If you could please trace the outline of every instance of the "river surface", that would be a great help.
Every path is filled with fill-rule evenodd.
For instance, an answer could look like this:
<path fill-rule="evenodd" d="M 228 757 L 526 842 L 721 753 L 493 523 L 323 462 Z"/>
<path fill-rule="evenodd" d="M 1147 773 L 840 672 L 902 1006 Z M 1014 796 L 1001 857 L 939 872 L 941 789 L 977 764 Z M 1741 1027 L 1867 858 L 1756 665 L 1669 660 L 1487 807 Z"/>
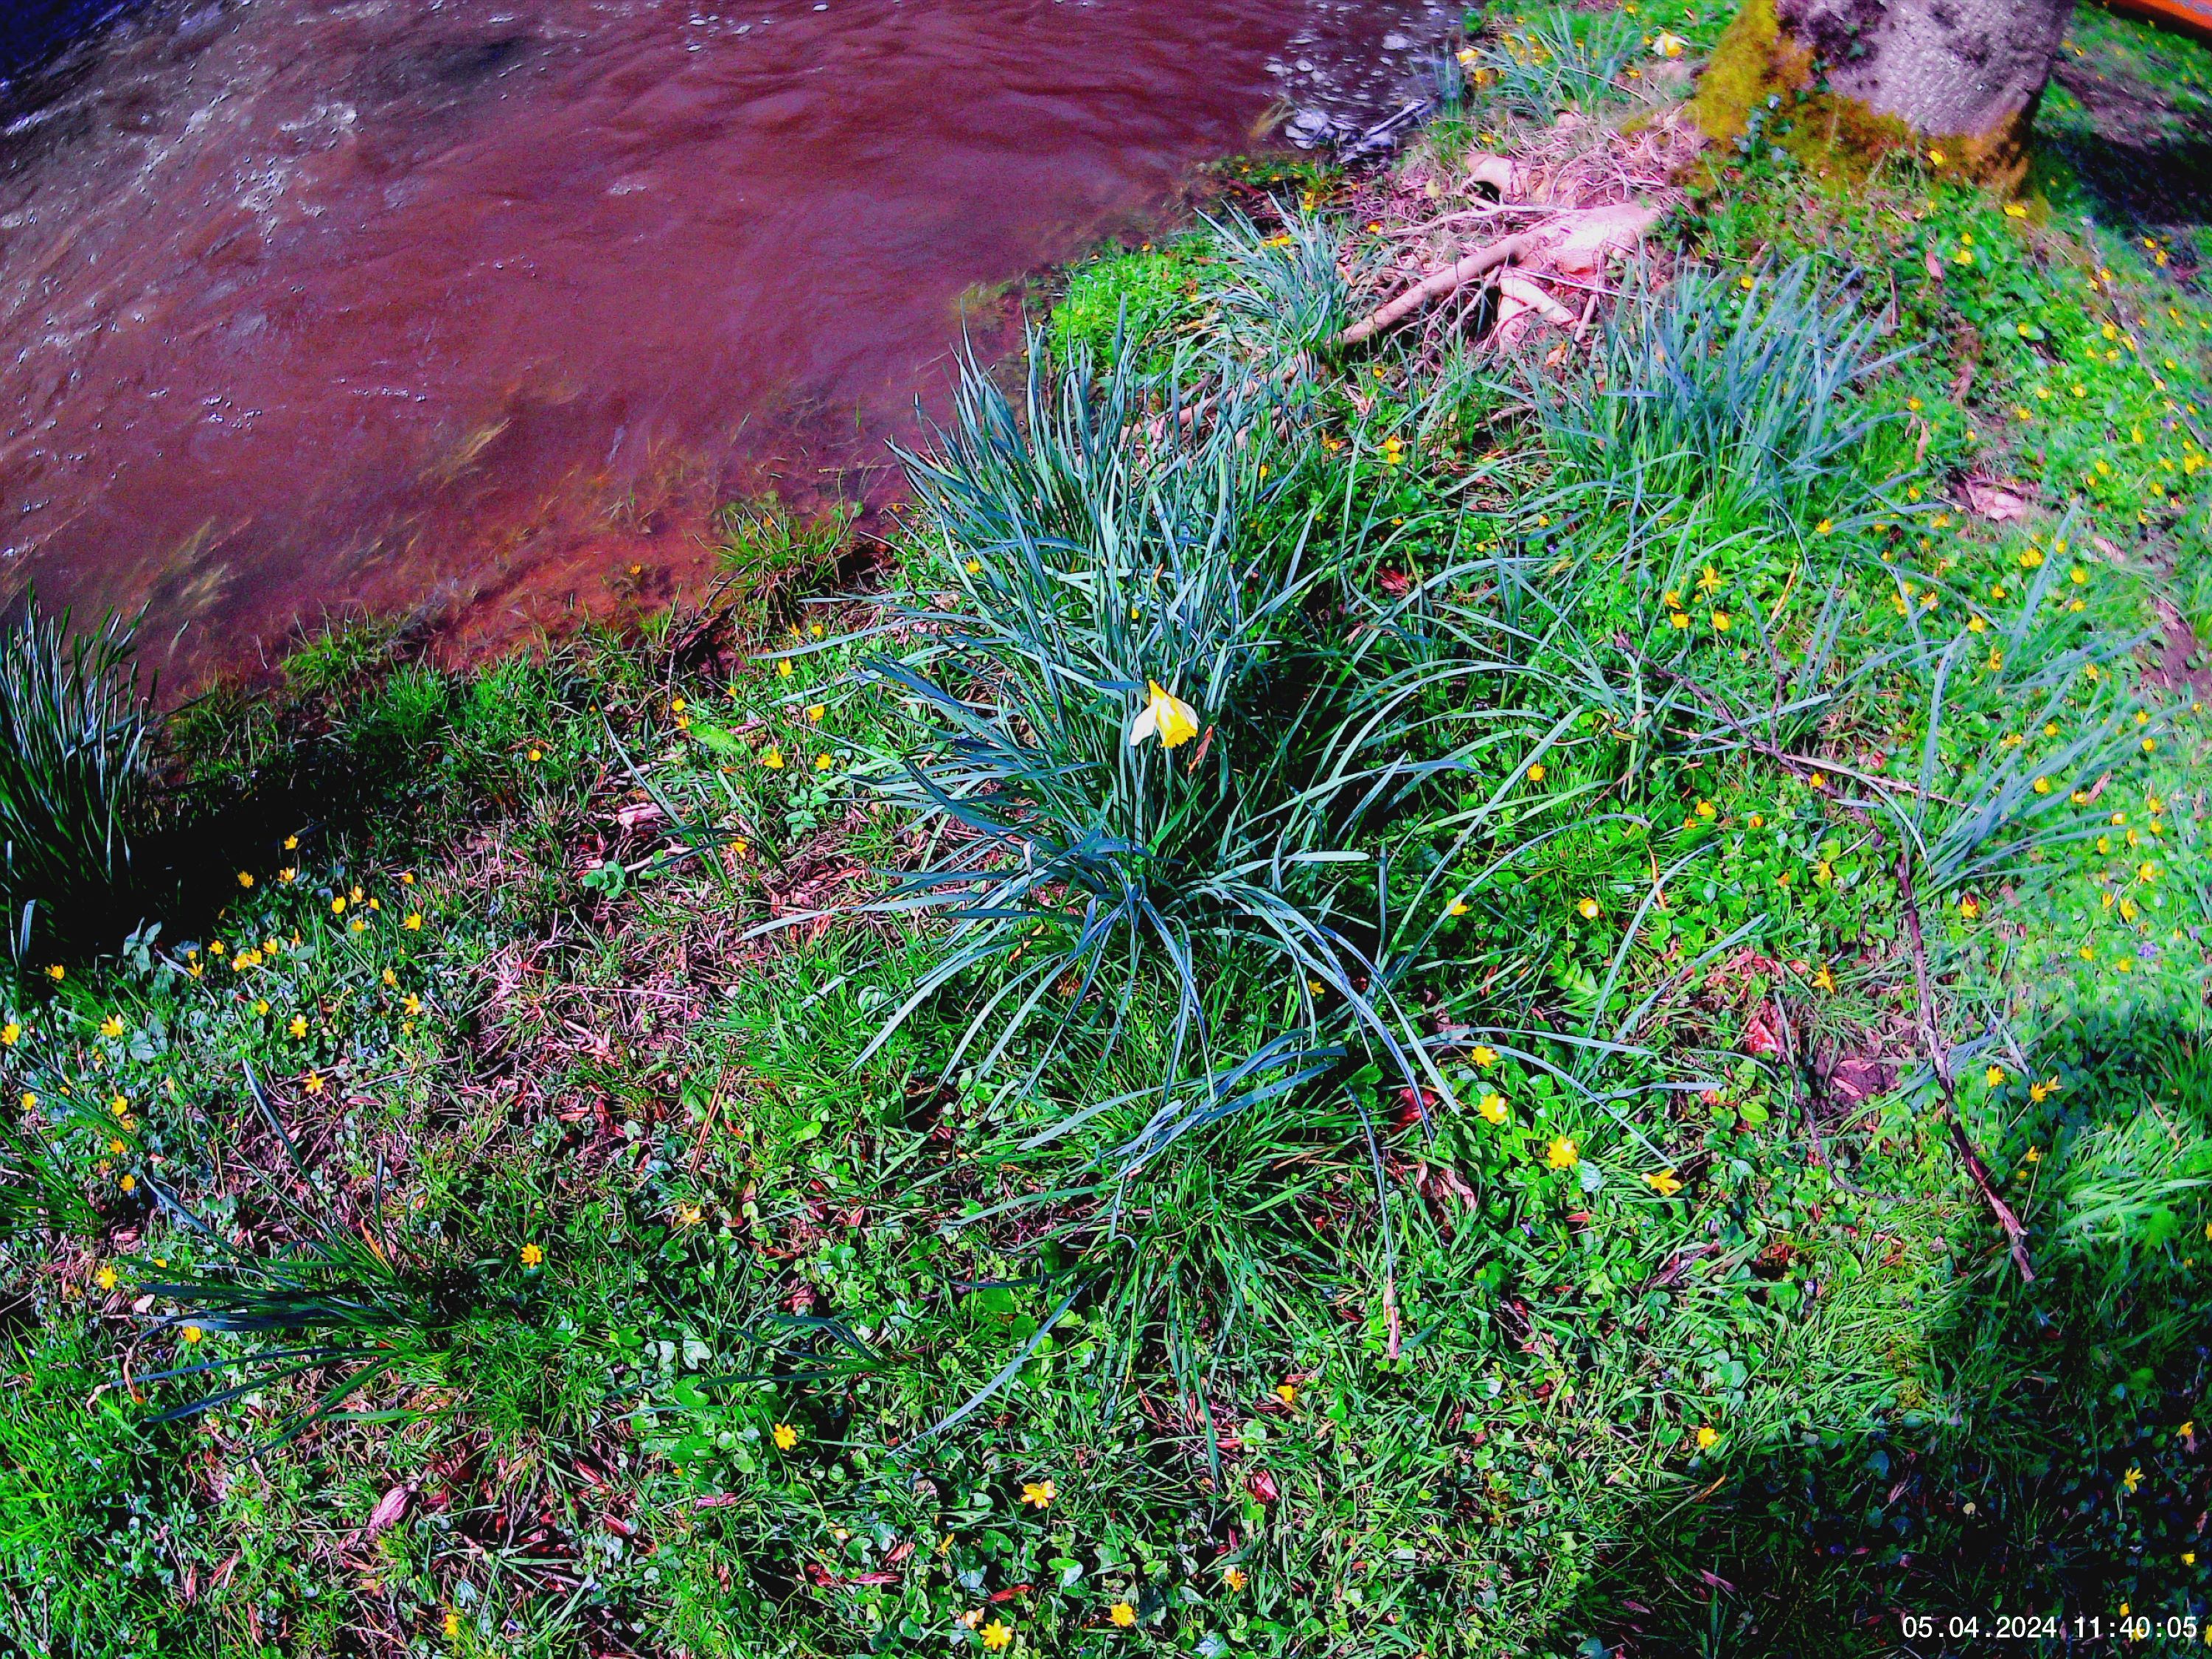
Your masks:
<path fill-rule="evenodd" d="M 884 441 L 912 434 L 915 400 L 939 404 L 963 331 L 993 350 L 1018 337 L 1022 276 L 1154 226 L 1198 162 L 1261 146 L 1291 104 L 1356 127 L 1389 112 L 1457 11 L 1423 0 L 158 0 L 10 93 L 0 124 L 0 599 L 35 587 L 80 612 L 149 606 L 148 650 L 173 687 L 272 659 L 294 627 L 353 609 L 439 617 L 459 645 L 503 641 L 625 599 L 658 598 L 703 572 L 711 508 L 739 491 L 881 501 L 896 487 Z"/>

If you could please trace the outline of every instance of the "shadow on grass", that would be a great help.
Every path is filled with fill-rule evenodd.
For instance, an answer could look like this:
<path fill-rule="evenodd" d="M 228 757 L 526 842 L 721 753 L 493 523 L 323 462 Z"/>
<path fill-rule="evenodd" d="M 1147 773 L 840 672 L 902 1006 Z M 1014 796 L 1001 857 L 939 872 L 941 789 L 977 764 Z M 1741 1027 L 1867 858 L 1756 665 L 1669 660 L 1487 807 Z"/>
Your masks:
<path fill-rule="evenodd" d="M 2055 1031 L 2039 1057 L 2068 1086 L 2015 1124 L 2001 1168 L 2025 1171 L 2039 1280 L 2023 1286 L 1978 1232 L 1954 1247 L 1994 1264 L 1962 1291 L 1934 1334 L 1926 1408 L 1897 1413 L 1880 1430 L 1776 1450 L 1724 1468 L 1715 1485 L 1647 1516 L 1643 1536 L 1591 1582 L 1575 1623 L 1612 1656 L 1945 1655 L 2061 1650 L 2060 1641 L 1999 1641 L 2000 1614 L 2100 1619 L 2109 1644 L 2124 1606 L 2154 1622 L 2143 1650 L 2180 1650 L 2211 1630 L 2212 1309 L 2204 1285 L 2212 1273 L 2212 1045 L 2168 1020 L 2087 1018 Z M 2196 1639 L 2163 1643 L 2165 1620 L 2194 1616 Z M 1905 1614 L 1932 1617 L 1931 1632 L 1907 1640 Z"/>

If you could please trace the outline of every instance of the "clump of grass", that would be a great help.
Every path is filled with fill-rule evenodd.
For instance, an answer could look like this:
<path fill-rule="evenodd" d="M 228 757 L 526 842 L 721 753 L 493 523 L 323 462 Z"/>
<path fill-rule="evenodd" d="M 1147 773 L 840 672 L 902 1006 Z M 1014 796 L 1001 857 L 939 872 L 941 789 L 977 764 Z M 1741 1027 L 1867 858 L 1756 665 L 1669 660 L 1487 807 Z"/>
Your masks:
<path fill-rule="evenodd" d="M 1565 110 L 1586 113 L 1621 95 L 1618 77 L 1635 52 L 1636 31 L 1628 20 L 1617 15 L 1578 14 L 1559 8 L 1502 32 L 1495 44 L 1477 49 L 1474 81 L 1484 92 L 1486 103 L 1526 119 L 1547 124 Z"/>
<path fill-rule="evenodd" d="M 1532 374 L 1528 388 L 1552 448 L 1573 475 L 1601 486 L 1615 499 L 1707 496 L 1745 514 L 1805 514 L 1819 507 L 1886 418 L 1850 395 L 1910 352 L 1876 353 L 1884 324 L 1867 315 L 1845 283 L 1826 284 L 1805 259 L 1775 272 L 1738 276 L 1692 268 L 1667 284 L 1647 284 L 1609 318 L 1590 380 L 1571 388 Z"/>
<path fill-rule="evenodd" d="M 719 514 L 716 556 L 725 591 L 734 593 L 744 616 L 757 626 L 787 625 L 799 622 L 805 598 L 831 579 L 850 542 L 859 507 L 842 501 L 810 516 L 796 511 L 774 491 L 726 505 Z"/>
<path fill-rule="evenodd" d="M 389 1373 L 418 1370 L 462 1344 L 468 1332 L 502 1312 L 489 1279 L 491 1263 L 469 1260 L 442 1238 L 399 1237 L 388 1224 L 381 1161 L 368 1213 L 349 1225 L 338 1213 L 250 1072 L 247 1079 L 259 1116 L 283 1150 L 288 1168 L 278 1179 L 260 1183 L 275 1203 L 287 1244 L 272 1253 L 243 1250 L 155 1181 L 149 1184 L 197 1259 L 191 1277 L 151 1279 L 140 1291 L 166 1306 L 149 1335 L 173 1338 L 190 1363 L 141 1376 L 142 1382 L 197 1381 L 241 1370 L 246 1379 L 193 1397 L 156 1415 L 156 1422 L 191 1417 L 290 1379 L 337 1370 L 337 1378 L 281 1421 L 274 1438 L 288 1441 L 313 1424 L 340 1414 L 345 1403 Z M 210 1359 L 197 1357 L 211 1334 L 242 1339 L 251 1346 Z"/>
<path fill-rule="evenodd" d="M 1037 1077 L 1079 1030 L 1111 1050 L 1133 1006 L 1164 992 L 1174 1009 L 1152 1120 L 1123 1152 L 1141 1159 L 1199 1125 L 1324 1074 L 1351 1046 L 1365 1048 L 1405 1079 L 1449 1095 L 1414 1011 L 1402 1005 L 1390 878 L 1394 848 L 1427 830 L 1424 793 L 1510 726 L 1455 693 L 1494 661 L 1430 661 L 1400 602 L 1370 603 L 1348 577 L 1372 552 L 1364 530 L 1316 534 L 1322 509 L 1298 504 L 1322 467 L 1312 433 L 1274 420 L 1267 392 L 1231 386 L 1204 416 L 1147 412 L 1174 392 L 1118 367 L 1100 386 L 1052 375 L 1037 348 L 1022 415 L 972 368 L 936 450 L 908 461 L 957 590 L 955 604 L 902 616 L 928 643 L 869 672 L 913 713 L 911 746 L 880 757 L 871 787 L 934 826 L 937 854 L 872 908 L 951 920 L 938 958 L 884 1023 L 878 1043 L 955 984 L 978 980 L 977 1005 L 945 1063 L 990 1072 L 1030 1036 L 1029 1077 Z"/>
<path fill-rule="evenodd" d="M 123 890 L 131 877 L 133 840 L 149 797 L 150 717 L 138 683 L 134 624 L 112 615 L 98 631 L 71 637 L 70 613 L 42 613 L 33 594 L 20 621 L 0 639 L 0 889 L 19 954 L 29 939 L 36 912 L 64 925 Z"/>

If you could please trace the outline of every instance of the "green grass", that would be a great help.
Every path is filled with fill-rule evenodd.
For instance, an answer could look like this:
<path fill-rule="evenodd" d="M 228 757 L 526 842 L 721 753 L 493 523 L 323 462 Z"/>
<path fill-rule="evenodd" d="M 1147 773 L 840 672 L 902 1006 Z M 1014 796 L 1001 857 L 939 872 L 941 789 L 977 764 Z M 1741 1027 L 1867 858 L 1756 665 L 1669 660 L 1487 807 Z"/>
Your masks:
<path fill-rule="evenodd" d="M 168 724 L 159 922 L 8 994 L 0 1491 L 0 1644 L 30 1652 L 815 1655 L 978 1650 L 995 1623 L 1017 1654 L 1884 1653 L 1900 1613 L 2058 1607 L 2205 1617 L 2203 1291 L 2212 1256 L 2212 1086 L 2203 1047 L 2206 717 L 2187 693 L 2144 681 L 2137 640 L 2205 588 L 2207 306 L 2160 252 L 2100 228 L 2058 169 L 2022 218 L 1936 173 L 1893 163 L 1849 198 L 1750 159 L 1672 231 L 1686 276 L 1648 281 L 1597 350 L 1606 384 L 1547 409 L 1518 365 L 1310 350 L 1349 303 L 1322 179 L 1286 209 L 1083 270 L 1012 404 L 981 384 L 926 455 L 889 602 L 836 598 L 849 526 L 756 501 L 729 519 L 732 586 L 713 604 L 457 674 L 404 635 L 353 623 L 306 642 L 270 696 L 210 695 Z M 1908 848 L 1964 1123 L 2030 1228 L 2027 1285 L 1957 1164 L 1913 1030 L 1898 852 Z M 1328 961 L 1293 959 L 1222 898 L 1238 882 L 1335 930 Z M 1148 678 L 1172 684 L 1217 732 L 1169 751 L 1126 740 Z M 2033 483 L 2033 514 L 1992 524 L 1958 499 L 1970 475 Z M 1281 1090 L 1218 1086 L 1251 1054 L 1303 1056 Z M 1078 894 L 1176 924 L 1086 933 Z M 950 872 L 1018 902 L 916 904 Z M 2099 20 L 2093 49 L 2178 50 Z M 1254 874 L 1279 849 L 1357 860 Z M 1687 8 L 1641 21 L 1711 39 Z"/>

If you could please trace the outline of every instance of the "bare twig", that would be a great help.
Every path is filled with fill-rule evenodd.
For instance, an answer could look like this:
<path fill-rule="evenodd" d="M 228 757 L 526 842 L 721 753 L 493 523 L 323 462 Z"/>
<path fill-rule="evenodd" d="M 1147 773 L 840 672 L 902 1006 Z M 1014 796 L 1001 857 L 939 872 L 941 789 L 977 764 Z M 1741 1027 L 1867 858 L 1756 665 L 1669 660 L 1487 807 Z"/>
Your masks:
<path fill-rule="evenodd" d="M 1385 330 L 1434 300 L 1451 293 L 1491 270 L 1522 257 L 1532 244 L 1528 235 L 1517 235 L 1501 240 L 1435 273 L 1343 331 L 1335 342 L 1340 346 L 1355 345 Z"/>

